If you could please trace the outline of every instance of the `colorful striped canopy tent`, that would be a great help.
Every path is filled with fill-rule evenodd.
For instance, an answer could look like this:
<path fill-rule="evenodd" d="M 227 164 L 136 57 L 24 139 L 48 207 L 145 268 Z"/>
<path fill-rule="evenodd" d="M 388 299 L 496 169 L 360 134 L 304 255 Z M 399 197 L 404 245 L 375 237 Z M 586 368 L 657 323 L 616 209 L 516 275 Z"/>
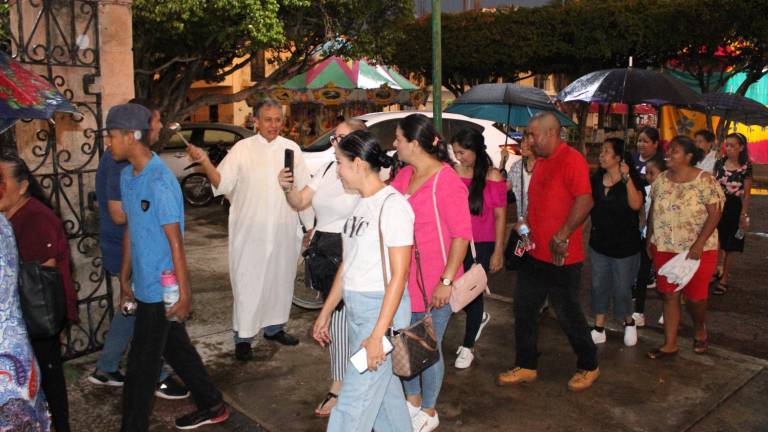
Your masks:
<path fill-rule="evenodd" d="M 346 60 L 337 56 L 332 56 L 317 64 L 309 70 L 286 81 L 273 92 L 282 102 L 314 102 L 332 105 L 342 104 L 348 102 L 373 102 L 379 105 L 398 103 L 411 105 L 424 103 L 426 93 L 392 68 L 386 65 L 374 64 L 365 59 L 357 60 Z"/>

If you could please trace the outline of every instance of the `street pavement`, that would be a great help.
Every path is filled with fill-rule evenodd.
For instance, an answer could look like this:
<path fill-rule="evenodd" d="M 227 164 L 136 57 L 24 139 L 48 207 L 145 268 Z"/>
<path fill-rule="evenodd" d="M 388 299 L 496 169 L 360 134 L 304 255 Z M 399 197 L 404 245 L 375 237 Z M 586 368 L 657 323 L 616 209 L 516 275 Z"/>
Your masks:
<path fill-rule="evenodd" d="M 704 356 L 693 354 L 689 320 L 683 320 L 680 354 L 677 358 L 659 361 L 647 360 L 645 353 L 663 343 L 661 327 L 655 324 L 662 306 L 655 291 L 649 290 L 648 311 L 649 327 L 640 330 L 640 341 L 636 347 L 624 347 L 621 333 L 610 331 L 607 343 L 599 347 L 601 376 L 592 389 L 576 395 L 565 388 L 577 362 L 555 320 L 548 315 L 542 316 L 539 342 L 540 360 L 538 381 L 517 387 L 498 388 L 494 383 L 496 374 L 514 365 L 512 296 L 516 274 L 505 272 L 491 277 L 492 297 L 486 301 L 486 309 L 493 316 L 477 345 L 477 358 L 469 370 L 454 369 L 455 351 L 463 337 L 465 314 L 455 314 L 445 338 L 446 378 L 438 405 L 441 421 L 440 431 L 749 431 L 768 431 L 768 332 L 768 305 L 766 253 L 768 249 L 768 222 L 768 197 L 756 197 L 753 202 L 753 223 L 745 252 L 735 264 L 731 291 L 724 297 L 711 297 L 709 314 L 710 352 Z M 283 347 L 259 338 L 255 348 L 256 360 L 243 364 L 232 358 L 231 308 L 232 296 L 228 278 L 226 216 L 222 207 L 188 210 L 186 244 L 194 296 L 195 317 L 187 327 L 231 408 L 232 418 L 227 423 L 203 429 L 213 431 L 324 431 L 326 420 L 313 418 L 313 409 L 326 393 L 330 377 L 328 353 L 311 340 L 309 333 L 317 312 L 294 308 L 287 329 L 302 340 L 298 347 Z M 97 357 L 90 356 L 67 363 L 73 429 L 77 431 L 119 430 L 120 389 L 94 387 L 85 380 Z M 156 400 L 151 431 L 171 431 L 173 418 L 193 409 L 192 402 Z M 584 268 L 581 300 L 589 314 L 589 266 Z"/>

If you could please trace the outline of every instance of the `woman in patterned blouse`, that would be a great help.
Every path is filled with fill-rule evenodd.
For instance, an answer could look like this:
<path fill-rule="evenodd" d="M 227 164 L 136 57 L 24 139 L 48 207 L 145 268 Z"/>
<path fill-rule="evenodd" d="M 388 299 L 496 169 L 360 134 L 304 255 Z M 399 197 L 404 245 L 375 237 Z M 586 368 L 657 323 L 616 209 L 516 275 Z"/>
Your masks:
<path fill-rule="evenodd" d="M 40 388 L 40 372 L 29 341 L 19 302 L 17 274 L 19 265 L 17 251 L 11 226 L 4 216 L 0 213 L 0 383 L 0 431 L 48 431 L 50 426 L 45 399 Z"/>
<path fill-rule="evenodd" d="M 718 226 L 719 243 L 723 258 L 723 264 L 715 276 L 719 281 L 714 293 L 718 295 L 724 295 L 729 288 L 728 283 L 729 269 L 735 255 L 731 252 L 743 252 L 744 244 L 744 236 L 749 227 L 749 208 L 751 197 L 750 191 L 752 184 L 752 166 L 749 160 L 746 137 L 739 133 L 731 133 L 726 138 L 726 155 L 716 162 L 714 169 L 715 178 L 720 183 L 725 195 L 725 203 L 721 220 Z"/>
<path fill-rule="evenodd" d="M 694 167 L 705 155 L 688 136 L 677 136 L 670 141 L 667 166 L 668 170 L 659 176 L 651 187 L 652 206 L 650 216 L 648 240 L 649 252 L 657 271 L 667 262 L 680 253 L 684 253 L 688 259 L 699 260 L 699 267 L 690 281 L 685 286 L 679 287 L 669 282 L 665 276 L 657 276 L 657 289 L 662 295 L 664 302 L 664 316 L 665 344 L 648 354 L 648 358 L 655 359 L 676 355 L 678 351 L 677 333 L 680 320 L 680 294 L 686 295 L 688 308 L 694 323 L 694 351 L 699 354 L 705 353 L 708 347 L 707 332 L 705 325 L 709 281 L 717 263 L 718 240 L 716 230 L 724 200 L 722 190 L 712 175 Z"/>

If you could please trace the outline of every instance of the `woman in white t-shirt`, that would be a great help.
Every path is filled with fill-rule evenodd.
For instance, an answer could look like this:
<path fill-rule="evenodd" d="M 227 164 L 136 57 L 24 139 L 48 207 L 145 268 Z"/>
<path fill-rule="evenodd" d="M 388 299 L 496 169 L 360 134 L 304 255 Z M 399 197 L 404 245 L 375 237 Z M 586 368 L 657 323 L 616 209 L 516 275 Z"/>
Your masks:
<path fill-rule="evenodd" d="M 348 341 L 353 352 L 365 347 L 367 354 L 368 370 L 360 374 L 349 361 L 338 401 L 331 414 L 327 430 L 343 432 L 355 431 L 368 432 L 372 430 L 411 431 L 411 422 L 400 379 L 393 374 L 391 356 L 384 352 L 383 340 L 391 327 L 402 328 L 410 323 L 410 299 L 405 288 L 409 270 L 413 237 L 414 214 L 406 199 L 393 188 L 385 185 L 379 177 L 379 168 L 391 166 L 392 160 L 380 147 L 376 139 L 367 131 L 356 131 L 346 136 L 337 146 L 336 155 L 339 176 L 347 190 L 355 191 L 361 195 L 360 201 L 343 226 L 343 261 L 324 306 L 314 326 L 313 337 L 322 345 L 333 342 L 329 329 L 332 312 L 343 298 L 347 315 Z"/>
<path fill-rule="evenodd" d="M 309 271 L 308 275 L 314 288 L 320 291 L 325 299 L 330 291 L 335 276 L 342 258 L 342 243 L 341 234 L 344 223 L 359 201 L 360 197 L 357 193 L 346 191 L 337 173 L 336 161 L 320 167 L 313 175 L 308 185 L 299 192 L 292 188 L 292 176 L 286 168 L 279 174 L 278 179 L 286 194 L 287 201 L 295 210 L 304 210 L 311 205 L 316 216 L 316 226 L 309 234 L 311 241 L 305 253 Z M 330 335 L 334 343 L 330 344 L 331 371 L 332 383 L 328 392 L 313 413 L 319 417 L 328 417 L 335 403 L 342 385 L 346 364 L 350 356 L 346 332 L 346 315 L 344 305 L 340 304 L 333 312 L 331 319 Z M 365 123 L 356 119 L 349 119 L 337 125 L 330 140 L 334 148 L 342 138 L 353 131 L 366 129 Z"/>

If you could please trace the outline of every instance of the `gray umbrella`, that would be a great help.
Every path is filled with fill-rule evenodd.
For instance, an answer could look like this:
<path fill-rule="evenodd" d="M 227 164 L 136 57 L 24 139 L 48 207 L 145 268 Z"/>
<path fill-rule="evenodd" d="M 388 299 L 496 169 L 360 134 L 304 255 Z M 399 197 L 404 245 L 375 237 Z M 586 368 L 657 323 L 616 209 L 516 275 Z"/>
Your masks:
<path fill-rule="evenodd" d="M 731 121 L 753 126 L 768 126 L 768 107 L 752 99 L 740 95 L 729 93 L 708 93 L 703 95 L 703 101 L 700 106 L 711 115 L 722 117 L 723 120 Z"/>
<path fill-rule="evenodd" d="M 554 113 L 560 120 L 562 126 L 571 126 L 575 124 L 566 116 L 560 112 L 543 90 L 533 87 L 528 87 L 510 83 L 478 84 L 456 99 L 446 112 L 462 114 L 471 117 L 485 119 L 509 126 L 526 126 L 531 117 L 542 110 Z"/>

